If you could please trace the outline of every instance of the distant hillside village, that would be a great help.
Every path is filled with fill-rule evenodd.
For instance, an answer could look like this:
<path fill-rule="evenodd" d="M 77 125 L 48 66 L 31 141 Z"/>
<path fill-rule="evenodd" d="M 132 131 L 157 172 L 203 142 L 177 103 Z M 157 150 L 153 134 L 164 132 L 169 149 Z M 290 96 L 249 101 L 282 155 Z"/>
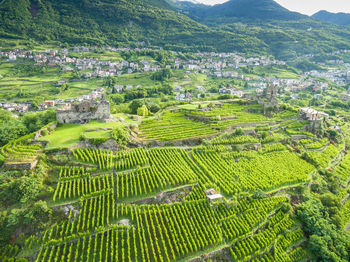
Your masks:
<path fill-rule="evenodd" d="M 320 77 L 339 85 L 344 85 L 350 82 L 350 65 L 341 60 L 327 61 L 336 65 L 342 65 L 341 69 L 320 72 L 315 70 L 308 72 L 298 79 L 291 79 L 265 76 L 255 77 L 240 74 L 236 71 L 241 68 L 253 68 L 259 66 L 284 66 L 286 62 L 264 57 L 245 57 L 241 54 L 235 53 L 226 53 L 204 52 L 194 54 L 192 59 L 186 60 L 181 52 L 172 52 L 174 56 L 168 59 L 163 68 L 155 61 L 142 60 L 137 62 L 129 62 L 121 58 L 116 61 L 101 60 L 96 57 L 77 58 L 81 55 L 100 51 L 119 52 L 160 51 L 161 49 L 146 48 L 144 42 L 138 42 L 138 48 L 88 47 L 81 46 L 72 48 L 48 49 L 36 52 L 17 49 L 9 51 L 0 51 L 0 58 L 11 62 L 29 60 L 34 61 L 34 65 L 53 67 L 60 67 L 62 72 L 78 72 L 82 81 L 97 78 L 104 78 L 144 72 L 156 72 L 163 69 L 183 69 L 186 74 L 199 73 L 215 78 L 244 81 L 248 90 L 230 86 L 222 86 L 216 91 L 222 95 L 228 94 L 239 98 L 252 93 L 261 95 L 269 85 L 277 86 L 280 92 L 290 92 L 291 99 L 298 99 L 298 91 L 312 87 L 316 99 L 322 99 L 322 92 L 327 90 L 329 84 L 325 81 L 319 81 Z M 105 92 L 110 91 L 121 93 L 131 89 L 143 88 L 143 85 L 122 85 L 118 84 L 108 89 L 101 87 L 82 97 L 73 97 L 66 99 L 47 100 L 36 108 L 31 108 L 31 101 L 18 103 L 0 102 L 0 108 L 13 112 L 24 113 L 37 110 L 45 110 L 49 108 L 62 106 L 69 103 L 98 98 Z M 187 102 L 204 97 L 206 93 L 211 93 L 211 91 L 200 85 L 194 87 L 194 91 L 190 91 L 180 85 L 173 86 L 174 99 L 178 101 Z M 57 87 L 61 87 L 73 80 L 63 79 L 56 82 Z M 350 101 L 350 93 L 341 97 L 342 101 Z M 350 52 L 350 50 L 334 51 L 334 54 Z M 313 55 L 306 55 L 305 58 L 311 58 Z"/>
<path fill-rule="evenodd" d="M 28 59 L 34 61 L 36 65 L 45 65 L 53 67 L 60 66 L 63 71 L 81 71 L 81 77 L 88 79 L 98 77 L 103 78 L 111 76 L 119 76 L 123 74 L 129 74 L 137 72 L 155 72 L 162 69 L 160 66 L 153 62 L 147 60 L 143 60 L 139 62 L 129 62 L 125 60 L 116 61 L 100 60 L 96 57 L 84 58 L 78 58 L 71 55 L 79 53 L 85 53 L 99 51 L 119 52 L 142 51 L 158 51 L 162 49 L 138 48 L 122 48 L 104 47 L 100 48 L 96 47 L 90 48 L 82 46 L 69 49 L 65 48 L 61 49 L 47 49 L 41 52 L 37 52 L 15 49 L 11 51 L 0 51 L 0 58 L 10 61 L 16 61 L 22 59 Z M 285 61 L 280 61 L 266 57 L 244 57 L 244 55 L 235 53 L 227 53 L 203 52 L 194 54 L 197 59 L 185 60 L 179 57 L 169 60 L 169 63 L 164 68 L 181 69 L 189 70 L 187 72 L 198 72 L 220 78 L 235 78 L 250 81 L 252 78 L 241 75 L 234 71 L 230 71 L 230 69 L 235 70 L 247 66 L 251 67 L 275 65 L 285 65 Z M 326 72 L 319 72 L 315 70 L 305 73 L 305 77 L 310 75 L 314 77 L 323 77 L 341 86 L 344 82 L 344 74 L 349 81 L 350 79 L 350 65 L 340 60 L 329 61 L 329 62 L 346 67 L 348 69 L 340 70 L 330 70 Z M 350 52 L 350 50 L 335 51 L 334 54 L 340 52 Z M 182 52 L 174 52 L 175 55 L 181 56 Z M 308 58 L 313 57 L 310 54 Z"/>

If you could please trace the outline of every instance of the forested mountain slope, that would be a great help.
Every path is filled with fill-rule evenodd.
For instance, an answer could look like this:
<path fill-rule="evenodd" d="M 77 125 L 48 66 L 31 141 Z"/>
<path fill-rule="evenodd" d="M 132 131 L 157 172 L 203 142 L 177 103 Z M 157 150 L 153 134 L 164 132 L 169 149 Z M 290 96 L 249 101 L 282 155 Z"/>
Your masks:
<path fill-rule="evenodd" d="M 226 31 L 259 39 L 267 48 L 269 53 L 283 59 L 292 59 L 297 55 L 309 53 L 328 53 L 333 50 L 338 49 L 348 49 L 350 37 L 350 29 L 317 21 L 307 16 L 294 12 L 289 11 L 272 0 L 263 0 L 259 1 L 249 0 L 231 0 L 227 2 L 213 6 L 198 5 L 191 2 L 176 2 L 174 6 L 193 19 L 210 27 L 219 28 Z"/>
<path fill-rule="evenodd" d="M 350 25 L 350 14 L 346 13 L 331 13 L 324 10 L 322 10 L 312 16 L 314 18 L 318 20 L 335 24 L 340 25 Z"/>
<path fill-rule="evenodd" d="M 179 13 L 162 0 L 149 0 L 145 1 L 137 0 L 63 0 L 59 1 L 49 0 L 7 0 L 0 8 L 0 16 L 1 20 L 0 31 L 2 37 L 12 37 L 31 38 L 42 41 L 56 41 L 74 44 L 112 44 L 128 45 L 137 41 L 144 41 L 163 46 L 170 46 L 174 49 L 179 48 L 189 50 L 188 46 L 205 50 L 212 50 L 216 48 L 222 50 L 231 50 L 255 52 L 263 49 L 259 40 L 248 37 L 211 29 L 206 26 L 202 25 Z"/>
<path fill-rule="evenodd" d="M 311 53 L 327 53 L 341 49 L 350 49 L 350 30 L 333 25 L 323 23 L 294 12 L 289 11 L 271 0 L 256 1 L 248 0 L 231 0 L 224 4 L 211 7 L 191 3 L 160 0 L 63 0 L 59 1 L 49 0 L 6 0 L 0 6 L 0 37 L 32 39 L 42 42 L 57 42 L 74 44 L 132 46 L 136 41 L 142 41 L 174 50 L 191 51 L 219 51 L 230 52 L 235 51 L 253 54 L 270 54 L 282 59 L 292 59 L 299 55 Z"/>

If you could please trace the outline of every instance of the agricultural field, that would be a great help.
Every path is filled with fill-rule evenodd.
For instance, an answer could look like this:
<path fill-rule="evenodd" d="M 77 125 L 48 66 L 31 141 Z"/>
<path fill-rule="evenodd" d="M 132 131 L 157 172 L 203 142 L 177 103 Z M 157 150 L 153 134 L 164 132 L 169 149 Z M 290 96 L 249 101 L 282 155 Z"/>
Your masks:
<path fill-rule="evenodd" d="M 294 112 L 283 112 L 271 118 L 266 117 L 260 113 L 256 113 L 260 109 L 258 105 L 247 106 L 241 105 L 237 103 L 229 103 L 225 104 L 221 104 L 209 110 L 201 110 L 197 109 L 180 107 L 180 110 L 170 110 L 166 111 L 161 115 L 151 119 L 144 120 L 139 127 L 141 135 L 144 139 L 150 141 L 154 140 L 159 141 L 169 141 L 190 139 L 197 138 L 203 138 L 218 135 L 229 128 L 234 127 L 254 126 L 266 123 L 272 123 L 296 116 Z"/>
<path fill-rule="evenodd" d="M 104 82 L 100 79 L 92 79 L 88 81 L 77 79 L 69 82 L 69 89 L 64 91 L 57 85 L 57 81 L 62 80 L 66 81 L 73 78 L 73 73 L 69 72 L 63 72 L 57 67 L 47 67 L 33 66 L 32 63 L 24 62 L 13 63 L 9 62 L 0 62 L 0 92 L 1 90 L 0 100 L 12 101 L 10 100 L 23 101 L 31 100 L 34 98 L 39 99 L 40 103 L 45 99 L 64 99 L 84 95 L 94 90 Z"/>
<path fill-rule="evenodd" d="M 349 127 L 342 125 L 344 132 L 333 137 L 311 133 L 307 122 L 298 120 L 295 112 L 287 110 L 268 116 L 263 115 L 258 105 L 246 105 L 236 102 L 232 103 L 202 103 L 200 108 L 196 105 L 175 106 L 164 110 L 156 115 L 139 118 L 120 113 L 115 115 L 118 121 L 111 123 L 102 123 L 94 121 L 84 125 L 65 124 L 54 127 L 50 124 L 42 128 L 39 138 L 36 132 L 11 142 L 2 148 L 0 158 L 4 163 L 4 174 L 15 177 L 14 183 L 22 183 L 18 173 L 5 166 L 37 162 L 34 167 L 23 172 L 30 174 L 27 179 L 37 179 L 34 184 L 24 179 L 24 187 L 29 186 L 31 193 L 37 183 L 42 183 L 40 200 L 31 206 L 38 213 L 25 213 L 23 223 L 32 216 L 41 223 L 24 233 L 14 244 L 6 245 L 1 251 L 0 260 L 9 261 L 13 258 L 39 262 L 43 261 L 143 261 L 188 261 L 195 258 L 204 261 L 274 261 L 299 262 L 313 258 L 309 246 L 311 232 L 306 217 L 311 216 L 310 221 L 323 212 L 327 212 L 341 230 L 349 231 L 349 181 L 350 159 L 347 153 Z M 99 143 L 87 146 L 85 139 L 92 141 L 103 141 L 115 139 L 113 131 L 122 127 L 139 140 L 127 142 L 125 147 L 113 150 L 100 147 Z M 336 198 L 321 196 L 328 183 L 336 194 Z M 310 209 L 305 205 L 319 196 L 323 205 L 319 212 L 314 201 Z M 3 203 L 2 211 L 7 217 L 9 206 Z M 181 140 L 195 140 L 196 143 L 176 144 Z M 11 190 L 12 185 L 3 190 Z"/>

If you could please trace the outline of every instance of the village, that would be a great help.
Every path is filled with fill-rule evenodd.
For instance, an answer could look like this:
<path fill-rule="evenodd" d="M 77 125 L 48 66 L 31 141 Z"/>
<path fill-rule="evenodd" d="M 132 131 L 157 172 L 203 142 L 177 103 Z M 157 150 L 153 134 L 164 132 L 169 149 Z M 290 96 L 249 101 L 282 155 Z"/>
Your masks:
<path fill-rule="evenodd" d="M 215 79 L 229 79 L 246 82 L 245 88 L 228 86 L 222 86 L 216 91 L 220 95 L 231 95 L 240 98 L 246 95 L 255 94 L 262 94 L 269 84 L 278 87 L 280 93 L 291 92 L 290 99 L 297 99 L 300 91 L 311 87 L 315 94 L 315 98 L 322 99 L 322 93 L 328 89 L 330 82 L 339 85 L 347 85 L 350 81 L 350 64 L 339 61 L 328 61 L 328 63 L 342 67 L 321 72 L 314 70 L 302 74 L 296 79 L 277 77 L 252 75 L 239 73 L 239 68 L 248 68 L 272 66 L 285 66 L 286 62 L 273 59 L 269 57 L 249 57 L 236 53 L 224 53 L 206 52 L 193 54 L 196 59 L 184 60 L 181 52 L 171 52 L 172 56 L 167 61 L 166 65 L 161 66 L 155 61 L 144 59 L 132 62 L 122 59 L 104 60 L 97 58 L 98 52 L 117 52 L 162 51 L 161 49 L 152 49 L 143 47 L 146 43 L 140 42 L 137 48 L 89 47 L 80 46 L 71 48 L 49 49 L 38 51 L 31 51 L 16 49 L 9 51 L 0 51 L 0 60 L 12 63 L 24 63 L 28 61 L 38 66 L 57 67 L 63 72 L 76 72 L 82 78 L 78 81 L 88 81 L 96 78 L 100 79 L 121 76 L 126 74 L 156 72 L 163 69 L 184 70 L 186 74 L 203 74 Z M 31 111 L 40 111 L 55 107 L 61 107 L 68 103 L 100 98 L 103 93 L 113 92 L 122 94 L 125 90 L 144 88 L 141 84 L 134 85 L 130 84 L 122 85 L 116 84 L 112 87 L 99 87 L 87 94 L 81 96 L 62 99 L 53 97 L 34 107 L 30 101 L 12 102 L 0 101 L 0 108 L 13 112 L 24 113 Z M 213 92 L 201 85 L 194 86 L 192 90 L 188 90 L 180 85 L 174 85 L 173 89 L 174 93 L 173 99 L 182 102 L 190 102 L 195 99 L 199 99 Z M 70 83 L 70 79 L 57 80 L 56 86 L 61 87 Z M 342 95 L 342 100 L 346 101 L 350 99 L 350 95 Z M 341 52 L 347 52 L 350 50 L 342 50 Z"/>

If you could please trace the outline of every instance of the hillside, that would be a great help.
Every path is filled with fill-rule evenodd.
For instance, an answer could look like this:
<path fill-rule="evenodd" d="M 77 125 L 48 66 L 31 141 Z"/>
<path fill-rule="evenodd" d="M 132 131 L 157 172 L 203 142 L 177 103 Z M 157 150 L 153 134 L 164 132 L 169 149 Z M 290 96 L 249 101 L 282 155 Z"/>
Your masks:
<path fill-rule="evenodd" d="M 346 49 L 349 47 L 350 31 L 335 25 L 326 24 L 295 12 L 291 12 L 272 0 L 264 0 L 260 1 L 248 0 L 232 0 L 222 4 L 211 6 L 196 5 L 190 2 L 178 2 L 177 7 L 182 12 L 197 21 L 210 27 L 219 28 L 226 31 L 237 34 L 244 35 L 258 39 L 268 48 L 268 52 L 281 59 L 293 59 L 298 55 L 310 53 L 327 53 L 332 50 L 337 49 Z"/>
<path fill-rule="evenodd" d="M 339 25 L 350 25 L 350 14 L 346 13 L 331 13 L 324 10 L 322 10 L 312 16 L 315 19 L 325 22 L 327 22 Z"/>
<path fill-rule="evenodd" d="M 259 105 L 249 103 L 242 105 L 242 100 L 225 101 L 203 101 L 192 109 L 171 106 L 160 115 L 140 117 L 140 143 L 137 147 L 128 139 L 130 131 L 126 122 L 103 123 L 94 121 L 84 125 L 50 124 L 42 127 L 40 131 L 12 141 L 0 149 L 0 233 L 0 261 L 44 262 L 49 261 L 112 261 L 154 262 L 165 261 L 281 261 L 289 262 L 310 261 L 327 261 L 328 256 L 337 261 L 350 261 L 350 235 L 344 231 L 350 220 L 349 180 L 350 156 L 344 152 L 348 145 L 350 130 L 346 120 L 341 117 L 326 120 L 325 126 L 339 125 L 343 133 L 334 131 L 332 139 L 326 136 L 332 129 L 327 128 L 321 137 L 305 131 L 310 122 L 297 120 L 297 111 L 292 108 L 282 110 L 272 118 L 264 116 Z M 78 131 L 86 140 L 85 147 L 78 138 L 74 147 L 61 143 Z M 49 148 L 55 141 L 62 144 L 54 150 Z M 107 138 L 112 148 L 104 148 Z M 211 110 L 202 109 L 215 102 Z M 123 114 L 124 119 L 132 117 Z"/>
<path fill-rule="evenodd" d="M 232 17 L 246 18 L 253 19 L 261 19 L 266 20 L 270 19 L 277 20 L 299 20 L 305 18 L 305 16 L 295 12 L 291 12 L 274 1 L 272 0 L 262 0 L 258 1 L 252 0 L 232 0 L 222 4 L 216 5 L 208 9 L 205 13 L 205 17 L 222 17 L 222 16 L 227 18 Z"/>
<path fill-rule="evenodd" d="M 137 41 L 144 41 L 152 45 L 161 46 L 172 50 L 191 51 L 200 51 L 242 52 L 250 54 L 270 54 L 281 59 L 293 59 L 297 56 L 310 53 L 327 53 L 340 49 L 350 49 L 350 31 L 346 29 L 316 21 L 300 14 L 289 11 L 271 0 L 264 0 L 257 3 L 250 0 L 232 0 L 224 4 L 210 7 L 193 3 L 161 0 L 81 0 L 77 1 L 69 0 L 56 1 L 52 0 L 6 0 L 0 6 L 0 17 L 2 22 L 0 26 L 0 36 L 4 38 L 14 38 L 33 39 L 37 41 L 49 43 L 56 42 L 74 45 L 78 44 L 99 45 L 131 46 Z"/>
<path fill-rule="evenodd" d="M 41 41 L 56 41 L 73 44 L 95 44 L 99 45 L 106 44 L 124 46 L 129 46 L 137 41 L 146 41 L 153 45 L 170 46 L 174 49 L 187 50 L 213 50 L 214 47 L 223 51 L 234 50 L 239 51 L 260 52 L 262 46 L 257 39 L 252 39 L 248 37 L 211 29 L 192 20 L 186 16 L 179 13 L 163 0 L 150 0 L 146 1 L 136 0 L 117 0 L 113 1 L 101 0 L 81 0 L 77 1 L 69 0 L 56 1 L 52 0 L 31 1 L 27 0 L 7 0 L 0 8 L 1 25 L 0 32 L 2 37 L 23 38 L 29 38 Z"/>

